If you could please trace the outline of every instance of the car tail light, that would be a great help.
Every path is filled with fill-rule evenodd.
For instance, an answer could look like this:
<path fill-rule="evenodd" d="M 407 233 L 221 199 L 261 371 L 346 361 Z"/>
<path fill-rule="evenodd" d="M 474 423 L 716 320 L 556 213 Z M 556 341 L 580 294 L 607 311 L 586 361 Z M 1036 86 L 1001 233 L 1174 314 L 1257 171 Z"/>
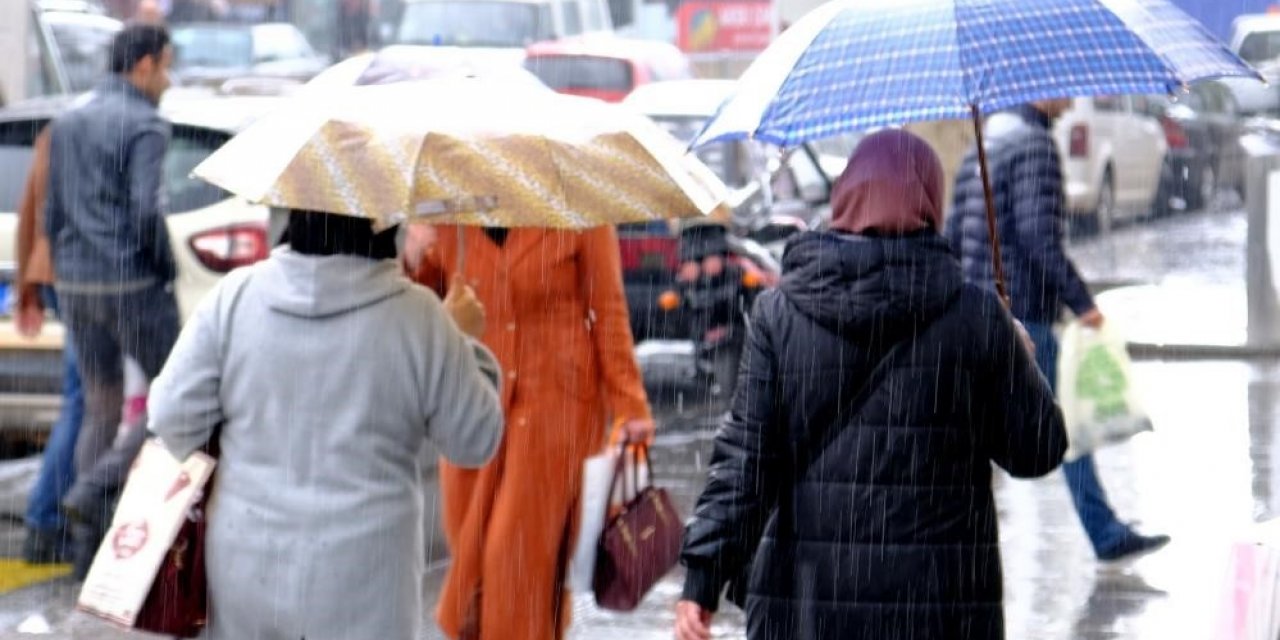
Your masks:
<path fill-rule="evenodd" d="M 676 310 L 680 306 L 681 300 L 679 294 L 674 291 L 669 290 L 664 292 L 659 296 L 657 301 L 660 309 L 664 311 L 669 312 Z"/>
<path fill-rule="evenodd" d="M 679 250 L 678 239 L 673 237 L 652 236 L 624 237 L 619 239 L 621 265 L 624 272 L 645 271 L 655 271 L 674 272 L 679 264 L 678 255 Z"/>
<path fill-rule="evenodd" d="M 1166 137 L 1169 148 L 1174 149 L 1186 149 L 1189 145 L 1189 140 L 1185 130 L 1178 122 L 1167 116 L 1162 116 L 1160 119 L 1162 127 Z"/>
<path fill-rule="evenodd" d="M 218 228 L 195 235 L 189 242 L 190 247 L 201 264 L 214 272 L 225 273 L 237 268 L 250 265 L 268 257 L 269 251 L 266 226 L 261 224 L 242 224 Z"/>
<path fill-rule="evenodd" d="M 1069 156 L 1075 158 L 1084 158 L 1089 156 L 1089 129 L 1087 124 L 1077 124 L 1071 128 L 1070 133 Z"/>

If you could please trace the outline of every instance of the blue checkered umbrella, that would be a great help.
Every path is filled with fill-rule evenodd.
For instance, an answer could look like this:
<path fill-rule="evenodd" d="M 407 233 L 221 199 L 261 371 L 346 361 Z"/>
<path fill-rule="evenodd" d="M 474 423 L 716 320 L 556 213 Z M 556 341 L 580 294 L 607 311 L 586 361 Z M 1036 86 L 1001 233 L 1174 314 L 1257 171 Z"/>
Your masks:
<path fill-rule="evenodd" d="M 738 88 L 695 140 L 694 147 L 718 141 L 748 137 L 786 147 L 843 133 L 924 120 L 973 118 L 981 148 L 981 115 L 1022 103 L 1054 98 L 1139 93 L 1172 93 L 1197 80 L 1232 76 L 1262 78 L 1196 21 L 1164 0 L 836 0 L 816 9 L 782 34 L 741 77 Z M 1007 302 L 985 155 L 980 152 L 998 289 Z"/>
<path fill-rule="evenodd" d="M 1021 103 L 1051 98 L 1140 93 L 1171 93 L 1196 80 L 1228 76 L 1261 77 L 1192 18 L 1165 0 L 837 0 L 814 10 L 781 35 L 741 77 L 739 90 L 694 142 L 697 146 L 724 139 L 749 137 L 786 147 L 847 132 L 924 120 L 969 118 L 974 108 L 984 114 Z"/>

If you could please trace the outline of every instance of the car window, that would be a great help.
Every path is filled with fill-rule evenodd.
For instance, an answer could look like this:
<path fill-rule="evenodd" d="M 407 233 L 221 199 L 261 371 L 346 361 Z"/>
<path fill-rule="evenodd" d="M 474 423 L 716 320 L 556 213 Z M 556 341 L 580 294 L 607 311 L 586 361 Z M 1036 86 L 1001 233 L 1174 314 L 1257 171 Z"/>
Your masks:
<path fill-rule="evenodd" d="M 108 70 L 106 63 L 111 42 L 119 28 L 108 27 L 109 23 L 96 24 L 65 22 L 53 22 L 50 26 L 69 84 L 70 92 L 78 93 L 90 90 L 104 78 Z"/>
<path fill-rule="evenodd" d="M 1124 99 L 1120 96 L 1098 96 L 1093 99 L 1095 109 L 1100 112 L 1116 113 L 1120 113 L 1126 110 Z"/>
<path fill-rule="evenodd" d="M 226 133 L 194 127 L 175 126 L 164 164 L 164 183 L 168 198 L 167 210 L 175 214 L 206 207 L 230 197 L 228 193 L 204 181 L 190 176 L 193 169 L 230 138 Z"/>
<path fill-rule="evenodd" d="M 806 149 L 798 148 L 789 152 L 786 158 L 785 169 L 775 174 L 774 188 L 775 196 L 781 198 L 781 194 L 810 203 L 821 203 L 829 199 L 829 190 L 828 179 Z"/>
<path fill-rule="evenodd" d="M 1280 57 L 1280 31 L 1251 32 L 1242 41 L 1238 55 L 1246 61 L 1253 64 L 1264 63 Z"/>
<path fill-rule="evenodd" d="M 401 44 L 489 47 L 525 47 L 535 42 L 553 39 L 555 35 L 550 5 L 520 2 L 460 0 L 434 0 L 406 4 L 396 40 Z"/>
<path fill-rule="evenodd" d="M 0 212 L 15 212 L 24 189 L 32 160 L 34 140 L 47 122 L 43 120 L 33 120 L 0 124 Z"/>
<path fill-rule="evenodd" d="M 220 68 L 246 67 L 251 66 L 254 54 L 252 33 L 249 29 L 214 27 L 184 27 L 175 29 L 172 35 L 175 51 L 174 67 L 181 68 L 197 67 Z"/>
<path fill-rule="evenodd" d="M 591 90 L 629 92 L 634 86 L 633 70 L 630 64 L 624 60 L 586 56 L 534 56 L 526 59 L 526 68 L 539 78 L 544 84 L 558 91 L 573 90 Z"/>
<path fill-rule="evenodd" d="M 591 32 L 604 31 L 608 30 L 605 19 L 605 10 L 604 6 L 600 0 L 585 0 L 583 6 L 585 11 L 584 16 L 584 31 Z"/>
<path fill-rule="evenodd" d="M 563 36 L 569 36 L 583 34 L 582 8 L 579 2 L 575 1 L 560 2 L 562 10 L 564 29 Z"/>

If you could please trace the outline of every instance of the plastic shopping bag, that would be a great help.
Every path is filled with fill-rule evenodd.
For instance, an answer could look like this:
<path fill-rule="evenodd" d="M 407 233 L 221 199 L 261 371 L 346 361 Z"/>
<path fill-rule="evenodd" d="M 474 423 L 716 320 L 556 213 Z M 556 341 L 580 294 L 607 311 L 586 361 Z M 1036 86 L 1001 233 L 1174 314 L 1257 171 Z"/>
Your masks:
<path fill-rule="evenodd" d="M 1091 453 L 1104 445 L 1122 442 L 1141 432 L 1152 430 L 1152 424 L 1144 409 L 1133 383 L 1131 362 L 1126 351 L 1126 341 L 1109 323 L 1098 329 L 1087 328 L 1078 322 L 1072 322 L 1065 329 L 1062 336 L 1058 367 L 1058 397 L 1065 419 L 1069 442 L 1065 460 L 1070 461 Z"/>
<path fill-rule="evenodd" d="M 628 481 L 615 488 L 614 483 L 615 467 L 623 449 L 611 439 L 610 445 L 599 455 L 588 458 L 583 465 L 582 489 L 579 501 L 578 530 L 570 561 L 567 581 L 571 591 L 588 594 L 592 589 L 599 542 L 612 507 L 623 505 L 633 497 L 637 486 L 646 486 L 648 481 L 647 467 L 633 469 L 635 457 L 631 456 L 625 461 L 625 471 Z M 635 485 L 629 480 L 633 477 L 638 478 L 639 484 Z"/>
<path fill-rule="evenodd" d="M 1280 636 L 1280 519 L 1257 526 L 1253 533 L 1233 545 L 1219 609 L 1218 628 L 1213 636 L 1214 640 L 1274 640 Z"/>

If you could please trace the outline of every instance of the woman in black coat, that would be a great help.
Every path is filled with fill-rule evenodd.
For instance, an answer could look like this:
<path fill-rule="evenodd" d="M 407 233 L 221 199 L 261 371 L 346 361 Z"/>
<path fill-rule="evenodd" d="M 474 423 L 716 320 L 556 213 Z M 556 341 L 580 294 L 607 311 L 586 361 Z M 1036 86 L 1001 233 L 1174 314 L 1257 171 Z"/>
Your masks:
<path fill-rule="evenodd" d="M 860 145 L 834 189 L 832 233 L 808 233 L 794 240 L 785 256 L 782 286 L 761 296 L 754 310 L 732 412 L 716 437 L 710 476 L 685 536 L 682 560 L 688 571 L 675 629 L 680 640 L 709 639 L 709 623 L 727 584 L 744 600 L 750 640 L 1003 640 L 1002 582 L 991 461 L 1018 477 L 1039 477 L 1058 467 L 1067 445 L 1061 416 L 1010 315 L 994 295 L 964 283 L 958 263 L 941 236 L 943 173 L 937 157 L 921 139 L 896 129 L 872 135 Z"/>

